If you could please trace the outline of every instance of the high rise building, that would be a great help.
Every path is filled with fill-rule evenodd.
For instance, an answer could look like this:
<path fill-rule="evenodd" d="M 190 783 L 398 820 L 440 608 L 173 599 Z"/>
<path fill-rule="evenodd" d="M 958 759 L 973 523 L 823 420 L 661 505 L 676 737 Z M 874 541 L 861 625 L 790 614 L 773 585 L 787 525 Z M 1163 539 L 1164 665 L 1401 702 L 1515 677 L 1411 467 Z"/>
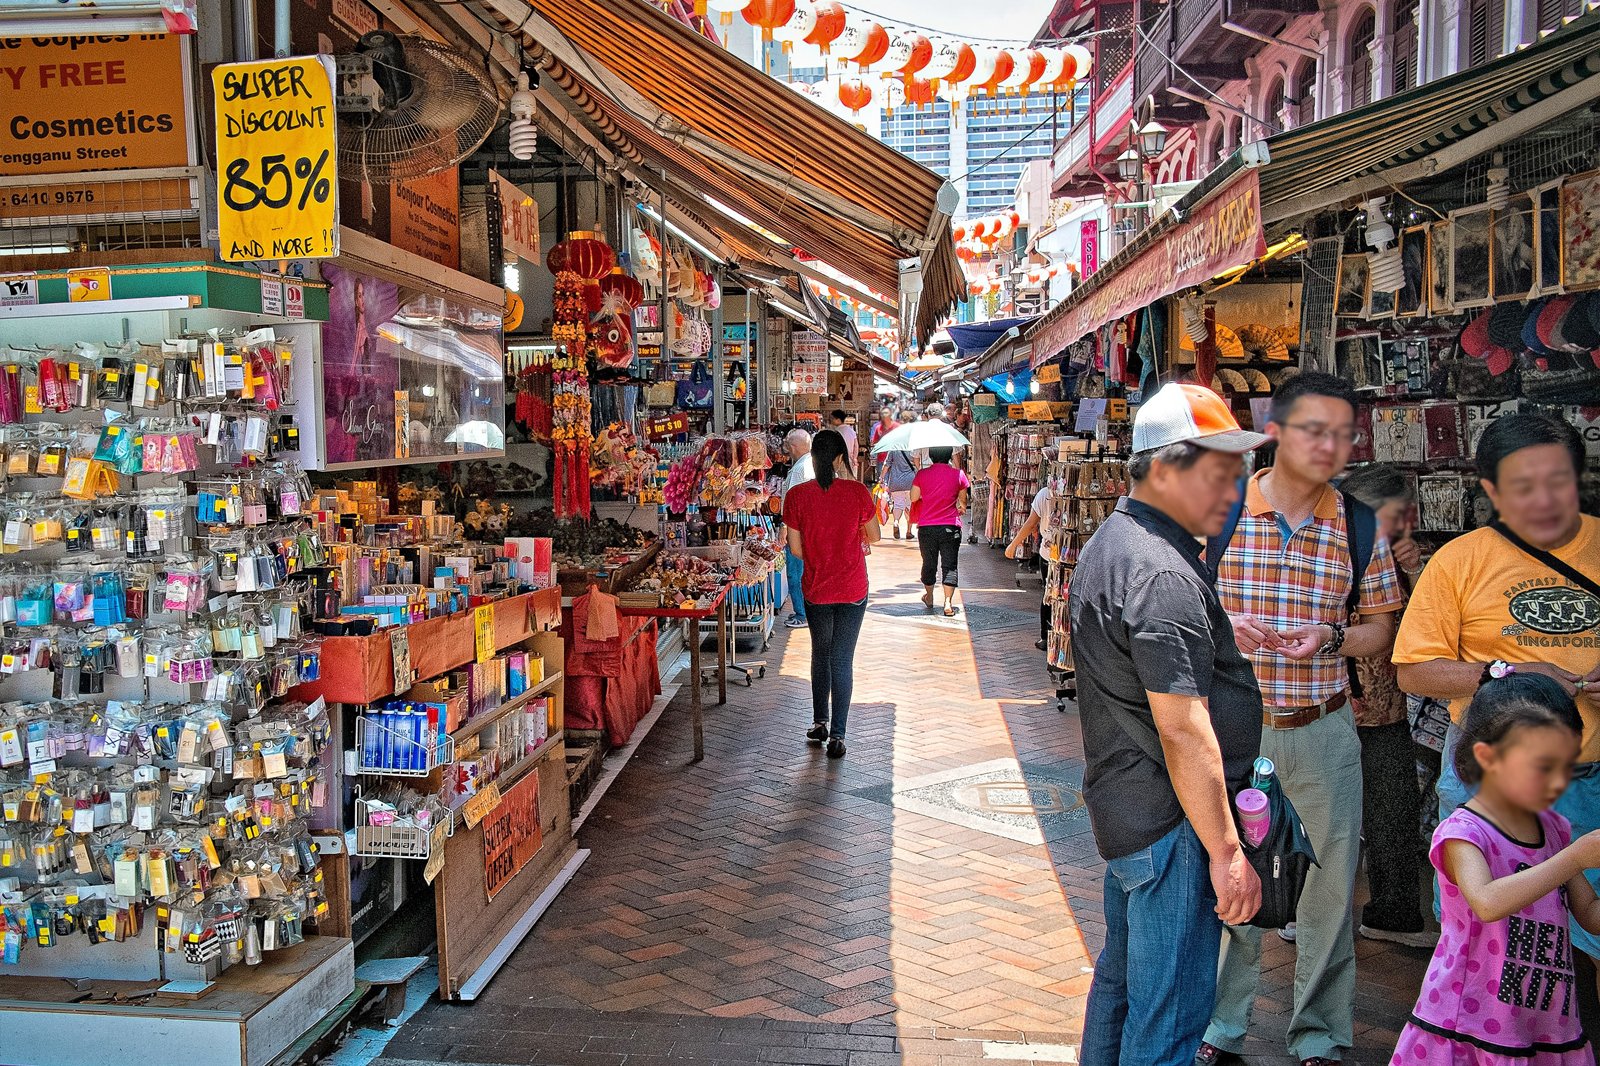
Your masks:
<path fill-rule="evenodd" d="M 882 140 L 938 174 L 953 179 L 963 195 L 959 215 L 971 218 L 1010 207 L 1019 180 L 1029 160 L 1049 159 L 1056 137 L 1071 124 L 1071 102 L 1064 94 L 1034 93 L 1027 95 L 971 96 L 962 103 L 960 121 L 952 123 L 952 106 L 944 100 L 926 108 L 900 107 L 882 117 Z"/>

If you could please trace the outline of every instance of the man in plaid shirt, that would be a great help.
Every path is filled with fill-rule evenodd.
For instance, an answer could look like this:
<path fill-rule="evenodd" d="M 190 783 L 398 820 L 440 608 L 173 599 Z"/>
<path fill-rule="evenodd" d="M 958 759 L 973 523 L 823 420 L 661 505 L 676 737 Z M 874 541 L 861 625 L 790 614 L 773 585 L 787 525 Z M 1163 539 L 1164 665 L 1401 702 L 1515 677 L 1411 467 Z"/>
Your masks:
<path fill-rule="evenodd" d="M 1351 526 L 1341 494 L 1330 485 L 1349 461 L 1356 430 L 1356 397 L 1350 385 L 1333 375 L 1307 372 L 1289 380 L 1275 393 L 1267 433 L 1278 443 L 1274 465 L 1251 478 L 1237 527 L 1217 567 L 1217 592 L 1233 623 L 1237 644 L 1254 666 L 1264 702 L 1261 754 L 1273 760 L 1286 794 L 1301 817 L 1320 864 L 1311 868 L 1297 912 L 1295 998 L 1288 1034 L 1289 1051 L 1304 1066 L 1330 1066 L 1353 1044 L 1353 1002 L 1356 974 L 1352 921 L 1354 885 L 1360 850 L 1362 806 L 1361 750 L 1352 714 L 1347 658 L 1389 654 L 1403 597 L 1390 546 L 1379 536 L 1362 577 L 1356 617 L 1347 616 L 1354 569 Z M 1208 1065 L 1232 1060 L 1242 1049 L 1260 971 L 1260 929 L 1229 926 L 1223 939 L 1216 1006 L 1196 1063 Z"/>

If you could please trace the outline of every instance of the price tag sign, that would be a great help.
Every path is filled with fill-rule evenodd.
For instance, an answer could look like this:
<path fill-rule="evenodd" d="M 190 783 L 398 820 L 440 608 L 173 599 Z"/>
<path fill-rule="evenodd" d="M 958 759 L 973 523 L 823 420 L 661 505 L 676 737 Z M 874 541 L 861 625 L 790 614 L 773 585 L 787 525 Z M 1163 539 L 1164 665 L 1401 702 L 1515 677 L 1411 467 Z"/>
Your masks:
<path fill-rule="evenodd" d="M 274 275 L 263 274 L 260 279 L 260 287 L 262 311 L 264 315 L 282 316 L 283 312 L 284 296 L 284 281 L 282 277 Z"/>
<path fill-rule="evenodd" d="M 499 806 L 502 799 L 497 783 L 491 782 L 466 801 L 463 810 L 464 821 L 469 828 L 476 828 L 483 818 Z"/>
<path fill-rule="evenodd" d="M 475 648 L 477 663 L 485 663 L 494 658 L 496 647 L 494 604 L 479 605 L 474 612 Z"/>
<path fill-rule="evenodd" d="M 446 850 L 449 827 L 448 821 L 441 821 L 433 827 L 430 833 L 430 851 L 423 873 L 425 883 L 431 885 L 445 865 L 446 857 Z"/>
<path fill-rule="evenodd" d="M 334 257 L 339 253 L 336 141 L 332 59 L 323 55 L 220 65 L 213 70 L 217 153 L 219 246 L 221 258 L 230 262 Z M 286 303 L 292 301 L 286 286 Z"/>
<path fill-rule="evenodd" d="M 38 292 L 36 275 L 32 273 L 0 275 L 0 307 L 29 306 L 38 304 Z"/>

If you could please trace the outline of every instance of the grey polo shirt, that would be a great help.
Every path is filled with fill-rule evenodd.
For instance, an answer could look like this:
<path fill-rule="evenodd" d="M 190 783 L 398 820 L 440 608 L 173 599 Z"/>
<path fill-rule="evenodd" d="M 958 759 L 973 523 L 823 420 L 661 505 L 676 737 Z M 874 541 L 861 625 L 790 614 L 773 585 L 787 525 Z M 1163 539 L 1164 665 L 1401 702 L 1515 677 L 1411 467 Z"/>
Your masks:
<path fill-rule="evenodd" d="M 1146 692 L 1207 697 L 1230 791 L 1244 787 L 1260 748 L 1262 701 L 1253 670 L 1235 644 L 1230 623 L 1200 561 L 1202 544 L 1162 511 L 1126 497 L 1083 548 L 1069 587 L 1070 628 L 1086 764 L 1084 795 L 1099 853 L 1110 860 L 1150 847 L 1185 818 L 1168 774 Z"/>

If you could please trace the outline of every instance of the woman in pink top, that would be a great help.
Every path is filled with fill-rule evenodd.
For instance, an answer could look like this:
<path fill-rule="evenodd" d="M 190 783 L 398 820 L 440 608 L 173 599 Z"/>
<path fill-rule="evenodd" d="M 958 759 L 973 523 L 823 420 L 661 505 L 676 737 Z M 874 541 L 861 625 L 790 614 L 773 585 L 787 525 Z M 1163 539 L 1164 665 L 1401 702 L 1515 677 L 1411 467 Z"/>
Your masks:
<path fill-rule="evenodd" d="M 944 593 L 944 614 L 947 618 L 957 613 L 953 602 L 958 583 L 957 572 L 962 516 L 965 510 L 970 482 L 965 474 L 951 465 L 952 447 L 929 448 L 930 465 L 917 473 L 912 483 L 911 500 L 922 560 L 921 581 L 925 588 L 923 603 L 932 610 L 934 587 L 941 568 Z"/>
<path fill-rule="evenodd" d="M 1583 872 L 1600 864 L 1600 829 L 1572 842 L 1570 822 L 1550 808 L 1568 786 L 1579 751 L 1582 723 L 1573 700 L 1553 678 L 1494 662 L 1462 718 L 1455 767 L 1464 782 L 1479 785 L 1476 795 L 1442 822 L 1435 833 L 1430 858 L 1441 876 L 1442 932 L 1411 1020 L 1402 1032 L 1390 1066 L 1593 1066 L 1595 1059 L 1580 1023 L 1568 920 L 1600 934 L 1600 902 Z"/>

